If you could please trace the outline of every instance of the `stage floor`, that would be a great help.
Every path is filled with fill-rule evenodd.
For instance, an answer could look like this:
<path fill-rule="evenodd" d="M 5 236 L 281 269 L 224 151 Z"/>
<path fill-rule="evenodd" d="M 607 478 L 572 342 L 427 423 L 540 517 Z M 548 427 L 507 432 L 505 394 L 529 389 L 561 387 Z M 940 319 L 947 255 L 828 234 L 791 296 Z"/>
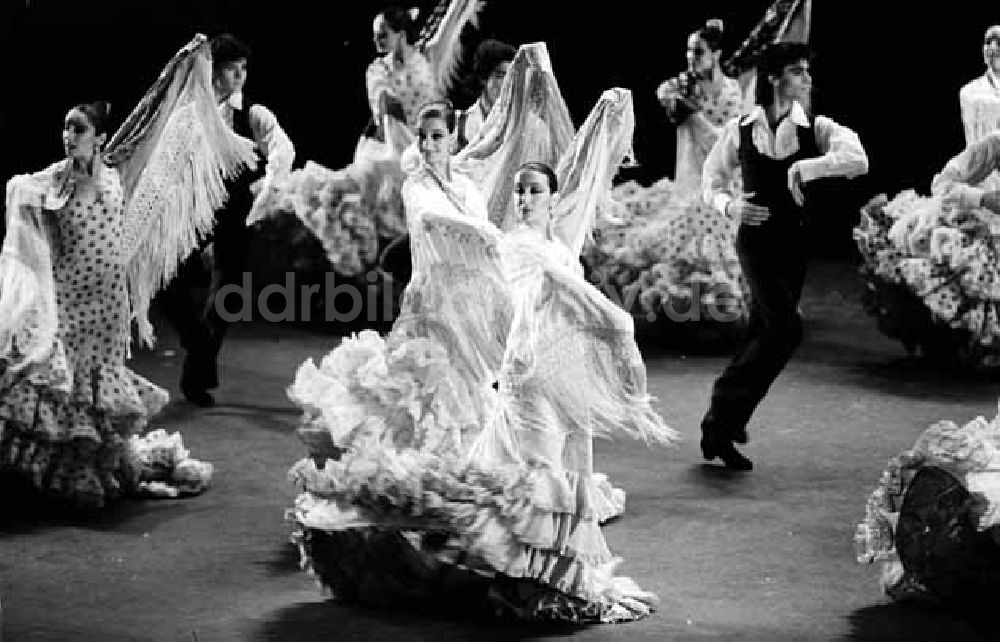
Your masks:
<path fill-rule="evenodd" d="M 196 499 L 124 502 L 94 519 L 67 518 L 5 496 L 0 501 L 0 594 L 4 640 L 377 640 L 524 639 L 568 636 L 589 640 L 649 640 L 741 637 L 745 639 L 972 639 L 993 637 L 974 623 L 937 609 L 893 606 L 879 593 L 877 567 L 861 567 L 854 562 L 852 536 L 867 497 L 889 457 L 910 446 L 921 431 L 938 419 L 969 420 L 978 415 L 995 416 L 999 385 L 983 378 L 961 378 L 906 359 L 901 346 L 880 334 L 861 310 L 854 266 L 826 260 L 813 266 L 805 295 L 806 341 L 751 423 L 748 453 L 757 468 L 750 474 L 731 474 L 700 459 L 698 427 L 712 383 L 727 357 L 653 348 L 646 351 L 650 386 L 666 419 L 683 434 L 686 443 L 671 451 L 622 440 L 595 444 L 597 467 L 629 493 L 625 516 L 605 527 L 609 546 L 625 560 L 619 570 L 661 597 L 659 611 L 644 621 L 572 631 L 519 625 L 365 610 L 328 601 L 299 566 L 282 514 L 295 496 L 285 471 L 305 453 L 294 432 L 299 415 L 284 395 L 298 365 L 307 357 L 321 358 L 337 338 L 294 327 L 254 323 L 233 327 L 224 348 L 218 407 L 202 411 L 176 400 L 150 426 L 181 431 L 194 457 L 215 463 L 213 486 Z M 138 355 L 132 367 L 177 394 L 179 365 L 174 337 L 165 335 L 157 351 Z"/>

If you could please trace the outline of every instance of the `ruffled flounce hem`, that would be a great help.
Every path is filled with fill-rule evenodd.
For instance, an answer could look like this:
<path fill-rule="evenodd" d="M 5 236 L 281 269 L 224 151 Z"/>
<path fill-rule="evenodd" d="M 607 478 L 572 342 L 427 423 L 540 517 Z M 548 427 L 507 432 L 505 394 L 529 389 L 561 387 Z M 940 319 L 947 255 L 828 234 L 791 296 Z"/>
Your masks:
<path fill-rule="evenodd" d="M 77 370 L 71 374 L 51 364 L 48 368 L 5 374 L 3 396 L 0 402 L 0 470 L 24 478 L 42 493 L 78 506 L 101 507 L 111 500 L 127 495 L 174 496 L 199 493 L 206 487 L 211 476 L 211 465 L 188 459 L 179 435 L 167 436 L 158 430 L 139 438 L 150 417 L 159 412 L 169 399 L 168 393 L 124 366 Z M 145 464 L 150 452 L 155 452 L 159 463 L 152 467 Z M 184 452 L 180 458 L 171 454 Z"/>
<path fill-rule="evenodd" d="M 426 459 L 402 475 L 408 464 L 385 452 L 377 469 L 361 467 L 349 457 L 317 469 L 314 460 L 303 460 L 292 472 L 308 491 L 301 495 L 290 515 L 301 528 L 328 531 L 368 528 L 450 532 L 451 544 L 433 550 L 438 562 L 533 583 L 565 596 L 569 601 L 587 603 L 604 617 L 617 613 L 612 619 L 633 619 L 649 614 L 656 597 L 640 590 L 630 579 L 613 576 L 619 560 L 611 555 L 598 523 L 604 500 L 600 481 L 590 475 L 539 468 L 498 470 L 488 473 L 458 468 L 443 460 Z"/>
<path fill-rule="evenodd" d="M 599 523 L 603 524 L 624 514 L 626 499 L 626 493 L 623 489 L 613 486 L 604 473 L 595 473 L 592 477 L 596 487 L 592 502 L 594 506 L 594 511 Z"/>
<path fill-rule="evenodd" d="M 406 233 L 406 227 L 401 192 L 405 177 L 398 158 L 385 144 L 363 138 L 357 148 L 354 161 L 347 167 L 334 171 L 309 160 L 302 169 L 293 171 L 279 189 L 278 210 L 294 212 L 308 230 L 321 241 L 328 260 L 336 272 L 344 276 L 358 276 L 376 267 L 381 251 L 393 240 Z"/>
<path fill-rule="evenodd" d="M 735 248 L 730 222 L 694 197 L 675 194 L 668 185 L 658 189 L 657 184 L 648 189 L 652 194 L 623 194 L 626 201 L 611 210 L 616 216 L 598 225 L 595 242 L 585 250 L 584 261 L 588 266 L 591 280 L 612 299 L 633 315 L 639 323 L 666 322 L 712 326 L 745 322 L 748 316 L 746 289 Z"/>
<path fill-rule="evenodd" d="M 884 592 L 895 600 L 927 600 L 950 599 L 1000 585 L 1000 420 L 1000 415 L 989 422 L 981 416 L 961 427 L 950 421 L 940 421 L 926 430 L 912 448 L 891 459 L 866 504 L 865 517 L 856 527 L 854 540 L 857 560 L 861 564 L 883 563 L 880 583 Z"/>
<path fill-rule="evenodd" d="M 979 210 L 943 208 L 939 199 L 920 196 L 910 189 L 889 200 L 882 194 L 863 208 L 861 222 L 854 230 L 854 236 L 865 262 L 862 273 L 867 285 L 866 309 L 879 320 L 879 327 L 889 335 L 899 339 L 912 351 L 919 347 L 926 353 L 957 357 L 962 362 L 981 367 L 1000 366 L 1000 253 L 995 245 L 992 217 Z"/>
<path fill-rule="evenodd" d="M 113 432 L 106 434 L 102 442 L 84 439 L 56 442 L 41 441 L 19 431 L 14 424 L 7 422 L 0 426 L 0 472 L 16 475 L 28 481 L 39 491 L 48 496 L 77 506 L 99 508 L 108 502 L 125 496 L 144 497 L 177 497 L 198 495 L 208 488 L 214 468 L 210 463 L 191 459 L 178 433 L 168 434 L 161 429 L 152 431 L 141 437 L 134 435 L 128 440 Z"/>
<path fill-rule="evenodd" d="M 79 506 L 102 507 L 108 501 L 125 495 L 138 486 L 137 474 L 129 465 L 125 440 L 115 433 L 106 434 L 100 442 L 84 439 L 59 442 L 41 441 L 7 421 L 0 428 L 0 471 L 15 474 L 25 479 L 44 494 Z"/>
<path fill-rule="evenodd" d="M 466 433 L 480 424 L 481 418 L 469 409 L 476 407 L 465 381 L 454 368 L 448 354 L 439 342 L 427 337 L 402 337 L 394 333 L 387 339 L 370 329 L 345 339 L 317 365 L 310 359 L 301 365 L 288 391 L 289 399 L 303 410 L 305 416 L 298 432 L 313 453 L 319 455 L 334 454 L 337 448 L 364 440 L 387 441 L 399 449 L 409 447 L 438 452 L 460 452 Z"/>
<path fill-rule="evenodd" d="M 141 431 L 149 417 L 159 412 L 170 401 L 168 392 L 124 366 L 100 366 L 93 368 L 78 368 L 71 372 L 57 361 L 51 361 L 47 366 L 19 372 L 5 372 L 0 381 L 0 420 L 11 429 L 31 439 L 56 443 L 73 440 L 87 440 L 99 443 L 112 433 L 124 438 Z"/>

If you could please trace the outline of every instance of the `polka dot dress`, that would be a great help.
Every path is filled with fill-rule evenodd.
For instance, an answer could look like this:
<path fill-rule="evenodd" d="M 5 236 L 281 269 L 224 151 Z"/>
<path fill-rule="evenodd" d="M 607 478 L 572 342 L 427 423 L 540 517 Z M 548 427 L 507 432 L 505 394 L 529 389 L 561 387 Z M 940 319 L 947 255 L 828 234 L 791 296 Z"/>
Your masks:
<path fill-rule="evenodd" d="M 126 438 L 142 429 L 148 416 L 158 411 L 167 402 L 167 393 L 124 366 L 129 332 L 128 298 L 121 240 L 124 218 L 123 195 L 117 172 L 107 168 L 93 185 L 78 185 L 70 201 L 59 211 L 46 213 L 54 218 L 59 240 L 52 259 L 58 314 L 57 346 L 47 364 L 23 374 L 4 373 L 0 378 L 0 467 L 23 472 L 40 488 L 79 503 L 102 505 L 107 497 L 122 493 L 130 482 L 124 455 Z"/>
<path fill-rule="evenodd" d="M 876 198 L 863 208 L 860 224 L 854 229 L 854 237 L 864 261 L 862 272 L 868 294 L 866 310 L 877 318 L 879 327 L 889 335 L 908 343 L 924 345 L 924 352 L 954 352 L 959 362 L 975 367 L 995 367 L 1000 360 L 1000 252 L 990 225 L 993 215 L 983 210 L 957 209 L 943 210 L 936 200 L 907 189 L 889 201 L 884 195 Z M 915 212 L 934 224 L 913 227 L 902 236 L 888 234 L 895 222 Z"/>
<path fill-rule="evenodd" d="M 631 312 L 646 322 L 667 316 L 678 318 L 678 311 L 686 311 L 685 320 L 730 323 L 736 318 L 746 318 L 745 286 L 735 249 L 735 228 L 729 219 L 702 201 L 700 191 L 702 166 L 715 138 L 689 120 L 678 127 L 678 154 L 675 181 L 662 180 L 645 189 L 632 182 L 617 187 L 614 192 L 632 216 L 625 229 L 598 228 L 600 241 L 587 257 L 591 267 L 602 270 L 603 277 L 627 290 L 635 290 L 635 296 L 623 295 L 621 300 L 633 302 Z M 741 92 L 738 81 L 727 78 L 717 93 L 698 92 L 702 115 L 717 129 L 740 114 Z"/>
<path fill-rule="evenodd" d="M 389 87 L 393 96 L 401 103 L 408 123 L 413 126 L 418 110 L 426 103 L 444 98 L 444 94 L 439 90 L 431 64 L 424 54 L 414 51 L 401 66 L 393 62 L 390 54 L 377 59 L 370 65 L 367 73 L 369 87 Z M 377 110 L 377 96 L 369 95 L 373 113 Z"/>

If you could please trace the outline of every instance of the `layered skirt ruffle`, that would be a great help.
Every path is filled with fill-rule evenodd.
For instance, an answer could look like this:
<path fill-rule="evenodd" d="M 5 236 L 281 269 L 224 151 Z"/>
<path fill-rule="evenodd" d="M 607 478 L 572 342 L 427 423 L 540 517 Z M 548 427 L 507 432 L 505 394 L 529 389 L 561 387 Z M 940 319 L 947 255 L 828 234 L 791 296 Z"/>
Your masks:
<path fill-rule="evenodd" d="M 296 524 L 295 540 L 301 547 L 304 564 L 315 572 L 322 583 L 343 598 L 382 604 L 445 594 L 481 595 L 483 603 L 527 620 L 612 621 L 635 619 L 649 614 L 656 597 L 640 590 L 631 580 L 613 575 L 619 560 L 610 554 L 599 523 L 622 512 L 625 493 L 612 487 L 603 476 L 536 465 L 493 465 L 484 470 L 466 456 L 486 417 L 454 403 L 459 385 L 444 348 L 426 337 L 387 342 L 371 331 L 347 339 L 316 367 L 311 361 L 303 365 L 290 389 L 290 398 L 305 411 L 299 432 L 313 457 L 300 461 L 290 473 L 303 489 L 288 517 Z"/>
<path fill-rule="evenodd" d="M 882 563 L 881 586 L 894 599 L 957 600 L 995 593 L 1000 584 L 1000 420 L 999 416 L 989 422 L 981 416 L 961 427 L 949 420 L 938 422 L 924 432 L 913 447 L 890 460 L 867 504 L 864 520 L 856 527 L 855 542 L 858 563 Z"/>
<path fill-rule="evenodd" d="M 584 259 L 589 269 L 589 278 L 614 301 L 632 314 L 639 326 L 665 323 L 688 328 L 738 336 L 745 326 L 748 315 L 745 286 L 735 248 L 731 222 L 695 196 L 678 193 L 669 179 L 663 179 L 647 188 L 631 181 L 615 188 L 608 215 L 595 229 L 595 242 L 585 250 Z"/>
<path fill-rule="evenodd" d="M 304 565 L 317 572 L 319 581 L 339 595 L 356 596 L 372 593 L 374 601 L 391 600 L 393 591 L 438 595 L 441 588 L 458 575 L 495 607 L 526 620 L 557 619 L 579 622 L 606 622 L 636 619 L 650 614 L 656 598 L 638 588 L 630 579 L 613 575 L 620 560 L 610 554 L 598 523 L 599 506 L 603 499 L 593 476 L 542 468 L 526 469 L 520 467 L 483 471 L 459 459 L 380 451 L 377 456 L 345 454 L 339 461 L 328 460 L 319 468 L 313 458 L 301 461 L 292 472 L 304 489 L 288 517 L 298 526 L 294 540 L 301 546 Z M 382 587 L 369 579 L 365 567 L 353 568 L 350 551 L 313 546 L 314 541 L 346 531 L 397 533 L 406 552 L 390 570 L 382 562 L 381 571 L 396 578 Z M 407 572 L 405 560 L 415 560 L 421 572 Z"/>
<path fill-rule="evenodd" d="M 392 261 L 383 261 L 391 246 L 395 248 L 406 234 L 406 229 L 401 192 L 405 176 L 398 156 L 384 143 L 364 138 L 358 144 L 353 162 L 341 170 L 332 170 L 312 161 L 292 172 L 279 187 L 272 210 L 267 213 L 258 233 L 275 247 L 280 247 L 280 256 L 273 257 L 289 271 L 294 271 L 309 284 L 326 284 L 325 273 L 332 272 L 340 282 L 355 284 L 363 293 L 376 288 L 378 295 L 362 297 L 362 306 L 389 296 L 392 302 L 387 311 L 380 308 L 360 315 L 370 321 L 373 314 L 383 316 L 377 321 L 391 321 L 398 310 L 398 303 L 408 275 Z M 325 301 L 321 298 L 315 301 L 321 308 Z M 329 292 L 322 290 L 324 296 L 334 296 Z M 383 295 L 385 288 L 392 294 Z"/>
<path fill-rule="evenodd" d="M 71 368 L 59 341 L 46 364 L 16 372 L 6 371 L 0 374 L 0 471 L 25 479 L 41 493 L 77 506 L 99 508 L 122 496 L 171 497 L 200 494 L 208 487 L 213 473 L 212 464 L 192 459 L 179 433 L 168 434 L 162 428 L 143 434 L 149 419 L 168 403 L 169 394 L 123 365 L 83 363 Z"/>
<path fill-rule="evenodd" d="M 60 343 L 46 364 L 19 372 L 5 371 L 0 377 L 0 469 L 26 477 L 38 489 L 78 504 L 100 506 L 108 500 L 133 491 L 140 481 L 139 474 L 130 463 L 128 446 L 130 439 L 144 428 L 148 417 L 160 410 L 168 400 L 168 393 L 122 365 L 110 365 L 87 362 L 71 367 Z"/>
<path fill-rule="evenodd" d="M 865 308 L 877 319 L 880 330 L 901 341 L 910 353 L 920 351 L 925 355 L 976 368 L 994 368 L 1000 364 L 1000 257 L 996 243 L 997 217 L 984 209 L 944 208 L 938 198 L 919 196 L 911 189 L 890 200 L 881 194 L 863 208 L 860 223 L 853 232 L 864 261 L 860 272 L 866 284 Z"/>

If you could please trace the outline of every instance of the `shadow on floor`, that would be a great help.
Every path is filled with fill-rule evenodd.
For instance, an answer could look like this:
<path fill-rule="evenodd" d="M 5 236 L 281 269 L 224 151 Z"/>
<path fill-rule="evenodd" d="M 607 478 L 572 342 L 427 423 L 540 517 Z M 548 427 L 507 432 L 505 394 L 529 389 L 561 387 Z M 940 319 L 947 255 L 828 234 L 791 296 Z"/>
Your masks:
<path fill-rule="evenodd" d="M 300 555 L 298 547 L 289 542 L 274 551 L 273 556 L 266 560 L 252 563 L 261 568 L 270 576 L 281 576 L 293 574 L 303 573 L 300 562 Z"/>
<path fill-rule="evenodd" d="M 135 529 L 126 525 L 135 520 L 139 531 L 146 532 L 161 523 L 174 519 L 189 510 L 186 499 L 122 499 L 113 501 L 103 508 L 87 508 L 74 506 L 64 501 L 47 496 L 38 491 L 21 476 L 9 474 L 0 474 L 0 487 L 3 491 L 0 501 L 0 539 L 6 536 L 13 536 L 51 528 L 74 527 L 100 532 L 130 532 Z"/>
<path fill-rule="evenodd" d="M 985 606 L 979 609 L 971 608 L 958 609 L 926 604 L 885 604 L 859 609 L 848 616 L 850 631 L 847 640 L 933 640 L 956 639 L 972 641 L 996 639 L 996 629 L 994 613 L 995 607 Z"/>
<path fill-rule="evenodd" d="M 950 400 L 954 398 L 968 400 L 970 396 L 982 394 L 985 398 L 995 397 L 997 384 L 1000 380 L 1000 372 L 979 372 L 964 368 L 935 363 L 924 359 L 909 357 L 905 357 L 886 361 L 857 361 L 848 368 L 863 378 L 865 386 L 894 395 Z"/>
<path fill-rule="evenodd" d="M 458 609 L 443 613 L 428 613 L 391 610 L 379 610 L 339 603 L 331 599 L 324 602 L 293 605 L 276 611 L 268 616 L 253 633 L 253 639 L 272 640 L 328 641 L 377 640 L 397 638 L 412 641 L 454 639 L 496 640 L 541 639 L 552 637 L 566 637 L 586 628 L 551 624 L 532 624 L 484 618 L 481 612 Z"/>

